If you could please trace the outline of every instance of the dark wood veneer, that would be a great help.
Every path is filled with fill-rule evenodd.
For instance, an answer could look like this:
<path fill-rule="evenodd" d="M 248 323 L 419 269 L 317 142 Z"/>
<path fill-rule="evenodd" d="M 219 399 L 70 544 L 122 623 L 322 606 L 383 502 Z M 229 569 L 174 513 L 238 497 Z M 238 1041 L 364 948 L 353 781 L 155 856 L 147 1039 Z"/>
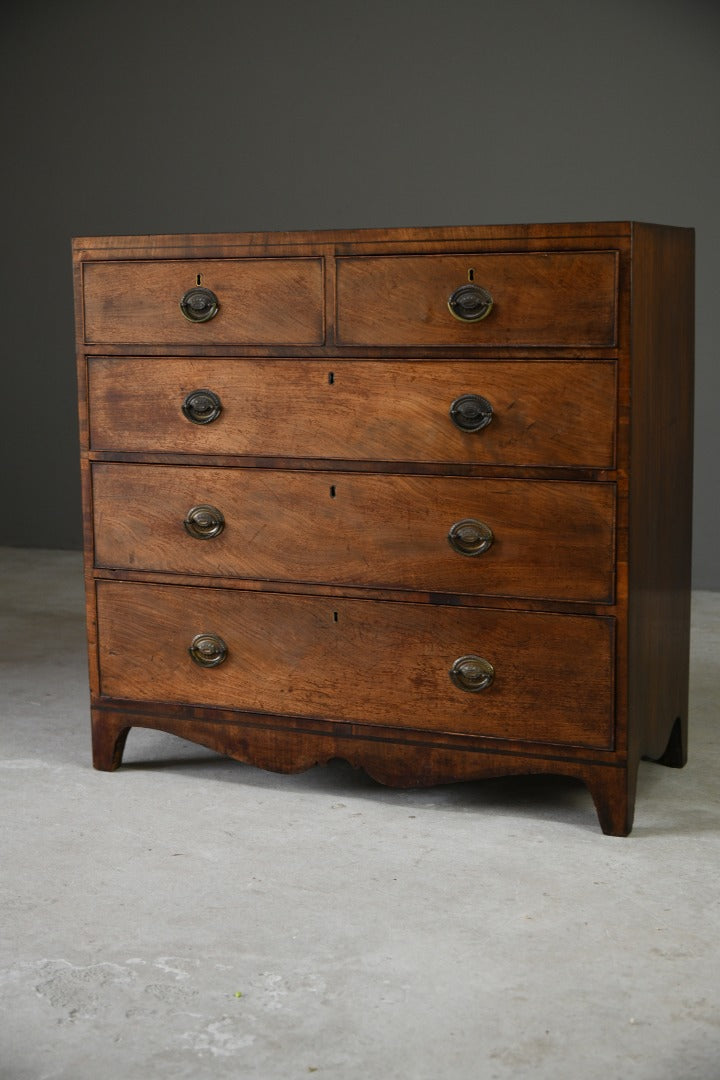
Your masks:
<path fill-rule="evenodd" d="M 591 790 L 603 831 L 625 836 L 632 826 L 637 766 L 643 756 L 677 767 L 686 761 L 692 434 L 693 233 L 688 230 L 630 222 L 298 233 L 82 238 L 73 242 L 94 765 L 116 769 L 131 726 L 157 727 L 261 767 L 292 773 L 339 755 L 393 786 L 412 786 L 516 773 L 548 772 L 579 777 Z M 450 316 L 446 298 L 459 272 L 489 289 L 496 306 L 485 321 L 467 326 Z M 442 531 L 459 515 L 488 521 L 496 535 L 490 551 L 472 558 L 452 552 Z M 453 399 L 469 392 L 491 400 L 494 419 L 481 433 L 460 432 L 448 415 Z M 489 688 L 468 694 L 453 686 L 447 670 L 462 653 L 484 656 L 495 667 Z M 191 539 L 181 521 L 190 504 L 209 502 L 222 508 L 228 526 L 216 540 Z M 216 391 L 224 405 L 219 419 L 205 426 L 189 422 L 180 410 L 185 396 L 200 387 Z M 194 325 L 180 313 L 179 297 L 194 284 L 216 290 L 221 313 Z M 227 638 L 227 659 L 216 668 L 200 668 L 187 650 L 199 632 Z"/>

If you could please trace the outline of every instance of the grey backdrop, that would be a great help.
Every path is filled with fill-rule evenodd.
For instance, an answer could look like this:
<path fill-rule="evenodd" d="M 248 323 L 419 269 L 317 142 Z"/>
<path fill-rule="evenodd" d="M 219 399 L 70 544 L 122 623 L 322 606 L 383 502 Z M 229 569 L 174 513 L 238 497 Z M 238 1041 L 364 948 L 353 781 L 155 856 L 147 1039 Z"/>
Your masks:
<path fill-rule="evenodd" d="M 637 219 L 697 228 L 697 336 L 694 585 L 720 589 L 717 413 L 720 383 L 716 326 L 720 272 L 720 5 L 714 0 L 294 0 L 259 4 L 245 0 L 5 0 L 1 27 L 3 257 L 1 261 L 3 489 L 0 544 L 67 548 L 80 546 L 70 255 L 71 235 Z"/>

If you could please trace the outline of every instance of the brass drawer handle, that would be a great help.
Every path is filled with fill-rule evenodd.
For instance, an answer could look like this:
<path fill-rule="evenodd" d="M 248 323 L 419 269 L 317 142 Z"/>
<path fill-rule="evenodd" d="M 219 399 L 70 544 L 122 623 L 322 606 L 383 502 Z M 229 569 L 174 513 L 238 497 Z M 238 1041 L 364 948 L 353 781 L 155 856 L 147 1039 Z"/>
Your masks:
<path fill-rule="evenodd" d="M 222 411 L 221 401 L 217 394 L 208 389 L 197 389 L 187 395 L 182 405 L 182 412 L 187 419 L 196 424 L 201 425 L 211 423 L 219 417 Z"/>
<path fill-rule="evenodd" d="M 462 691 L 472 693 L 479 692 L 488 688 L 494 680 L 495 672 L 493 665 L 485 659 L 479 656 L 471 654 L 456 659 L 449 672 L 450 678 L 454 685 Z"/>
<path fill-rule="evenodd" d="M 488 550 L 494 542 L 494 535 L 490 527 L 483 522 L 475 519 L 464 519 L 453 524 L 448 534 L 448 540 L 452 548 L 460 554 L 467 556 L 477 556 Z"/>
<path fill-rule="evenodd" d="M 209 668 L 218 666 L 226 659 L 228 652 L 227 646 L 221 637 L 213 634 L 199 634 L 194 637 L 188 650 L 191 657 L 195 663 L 202 667 Z"/>
<path fill-rule="evenodd" d="M 187 320 L 195 323 L 208 321 L 216 315 L 219 309 L 219 302 L 215 293 L 204 287 L 197 286 L 190 289 L 184 294 L 179 303 L 182 313 Z"/>
<path fill-rule="evenodd" d="M 481 430 L 489 424 L 493 417 L 493 409 L 491 403 L 485 398 L 476 394 L 466 394 L 459 397 L 452 402 L 450 409 L 450 416 L 453 422 L 460 430 L 468 432 L 476 432 Z"/>
<path fill-rule="evenodd" d="M 201 504 L 193 507 L 188 511 L 183 523 L 185 528 L 189 535 L 196 539 L 210 539 L 218 536 L 223 531 L 225 523 L 223 514 L 217 508 L 207 504 Z"/>
<path fill-rule="evenodd" d="M 453 291 L 448 300 L 448 307 L 452 315 L 461 322 L 477 322 L 487 317 L 492 309 L 493 301 L 491 294 L 484 288 L 475 284 L 464 284 Z"/>

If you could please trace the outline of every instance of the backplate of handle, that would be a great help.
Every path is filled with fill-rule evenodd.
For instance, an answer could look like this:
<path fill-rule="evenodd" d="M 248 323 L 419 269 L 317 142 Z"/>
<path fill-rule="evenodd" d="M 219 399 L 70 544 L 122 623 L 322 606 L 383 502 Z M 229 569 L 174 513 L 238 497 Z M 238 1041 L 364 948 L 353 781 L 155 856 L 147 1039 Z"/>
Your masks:
<path fill-rule="evenodd" d="M 196 389 L 188 394 L 185 398 L 181 408 L 185 417 L 193 423 L 200 425 L 211 423 L 219 417 L 222 411 L 222 404 L 218 395 L 209 389 Z"/>
<path fill-rule="evenodd" d="M 495 674 L 494 666 L 485 659 L 477 655 L 469 654 L 455 660 L 449 672 L 450 679 L 457 688 L 465 692 L 474 693 L 487 689 L 493 682 Z"/>
<path fill-rule="evenodd" d="M 219 302 L 217 296 L 212 290 L 199 286 L 195 286 L 187 291 L 180 300 L 180 308 L 185 318 L 189 321 L 197 323 L 208 321 L 216 315 L 219 309 Z"/>
<path fill-rule="evenodd" d="M 473 283 L 466 283 L 454 290 L 448 299 L 448 307 L 452 315 L 461 322 L 477 322 L 487 317 L 492 309 L 493 305 L 493 298 L 487 289 Z"/>
<path fill-rule="evenodd" d="M 456 398 L 451 404 L 449 412 L 453 423 L 461 430 L 467 432 L 476 432 L 485 428 L 491 421 L 493 417 L 493 406 L 484 396 L 469 393 Z"/>
<path fill-rule="evenodd" d="M 226 659 L 228 652 L 227 646 L 221 637 L 215 634 L 203 633 L 195 636 L 189 647 L 189 653 L 194 662 L 202 667 L 209 668 L 218 666 Z"/>
<path fill-rule="evenodd" d="M 209 504 L 199 504 L 188 510 L 183 523 L 185 528 L 189 535 L 196 539 L 211 539 L 218 536 L 223 530 L 225 523 L 223 514 L 219 509 Z"/>
<path fill-rule="evenodd" d="M 452 548 L 460 554 L 467 556 L 477 556 L 488 550 L 494 542 L 494 535 L 490 527 L 483 522 L 476 519 L 469 518 L 457 522 L 453 524 L 448 534 L 448 540 Z"/>

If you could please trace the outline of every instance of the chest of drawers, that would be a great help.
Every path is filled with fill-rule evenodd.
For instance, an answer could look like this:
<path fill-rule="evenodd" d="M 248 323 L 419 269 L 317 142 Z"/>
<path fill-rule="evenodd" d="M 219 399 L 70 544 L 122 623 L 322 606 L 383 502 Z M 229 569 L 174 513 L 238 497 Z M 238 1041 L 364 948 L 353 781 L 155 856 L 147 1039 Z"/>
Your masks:
<path fill-rule="evenodd" d="M 292 773 L 340 756 L 391 786 L 415 786 L 516 773 L 558 773 L 587 783 L 604 832 L 625 836 L 632 826 L 638 763 L 643 757 L 680 767 L 686 758 L 693 376 L 693 231 L 631 222 L 572 225 L 88 238 L 73 241 L 93 751 L 96 768 L 115 769 L 132 726 L 159 728 L 263 768 Z"/>

